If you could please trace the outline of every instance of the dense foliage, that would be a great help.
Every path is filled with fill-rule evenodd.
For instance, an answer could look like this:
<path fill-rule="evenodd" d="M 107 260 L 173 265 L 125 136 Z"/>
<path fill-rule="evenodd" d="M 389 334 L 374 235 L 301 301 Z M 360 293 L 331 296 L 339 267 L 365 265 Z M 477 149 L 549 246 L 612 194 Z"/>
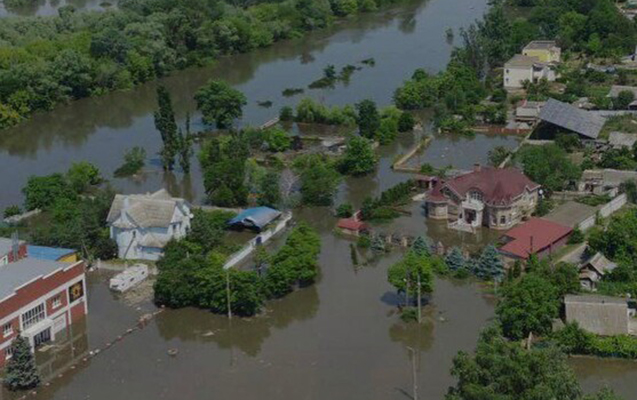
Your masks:
<path fill-rule="evenodd" d="M 377 158 L 375 154 L 370 141 L 364 137 L 355 136 L 348 140 L 346 149 L 342 159 L 339 161 L 339 168 L 342 173 L 350 175 L 364 175 L 374 171 L 377 162 Z"/>
<path fill-rule="evenodd" d="M 399 183 L 392 187 L 382 192 L 380 196 L 376 198 L 368 197 L 364 200 L 361 209 L 361 216 L 363 220 L 383 220 L 396 218 L 399 214 L 395 207 L 406 204 L 409 200 L 413 192 L 414 186 L 414 182 L 410 180 Z"/>
<path fill-rule="evenodd" d="M 243 93 L 233 88 L 225 82 L 216 80 L 212 80 L 200 88 L 195 95 L 198 110 L 202 112 L 204 124 L 215 124 L 219 128 L 227 128 L 231 126 L 234 120 L 242 116 L 242 109 L 247 103 L 247 99 Z"/>
<path fill-rule="evenodd" d="M 176 308 L 192 306 L 210 309 L 215 312 L 226 314 L 230 305 L 231 313 L 243 316 L 252 316 L 260 311 L 266 299 L 280 297 L 292 291 L 296 285 L 307 285 L 313 283 L 319 273 L 317 260 L 320 250 L 320 239 L 316 232 L 303 223 L 292 230 L 283 246 L 272 256 L 260 256 L 259 266 L 258 270 L 222 269 L 227 252 L 222 243 L 222 230 L 229 215 L 216 213 L 198 213 L 193 220 L 193 228 L 184 240 L 170 242 L 166 248 L 164 256 L 158 263 L 159 274 L 155 286 L 155 302 Z M 270 265 L 264 273 L 262 267 L 266 258 Z"/>
<path fill-rule="evenodd" d="M 550 338 L 556 342 L 567 354 L 577 354 L 590 355 L 602 357 L 615 357 L 622 358 L 637 359 L 637 338 L 629 335 L 600 336 L 585 331 L 578 326 L 577 323 L 569 323 L 562 329 L 552 334 Z"/>
<path fill-rule="evenodd" d="M 300 176 L 300 182 L 301 200 L 304 205 L 323 206 L 328 206 L 332 204 L 335 193 L 342 178 L 337 169 L 334 161 L 320 154 L 308 154 L 295 159 L 293 167 Z"/>
<path fill-rule="evenodd" d="M 1 18 L 0 27 L 0 128 L 14 125 L 37 110 L 49 110 L 59 103 L 120 89 L 125 89 L 167 74 L 174 70 L 210 62 L 222 55 L 247 52 L 254 49 L 268 46 L 276 41 L 300 36 L 307 31 L 327 27 L 335 17 L 373 10 L 392 0 L 327 1 L 323 0 L 289 0 L 256 4 L 247 2 L 230 4 L 219 0 L 194 0 L 178 1 L 156 0 L 128 0 L 119 2 L 118 7 L 104 12 L 76 12 L 72 6 L 60 8 L 59 15 L 47 17 L 29 17 Z"/>
<path fill-rule="evenodd" d="M 529 146 L 521 148 L 516 155 L 516 160 L 522 164 L 524 174 L 537 183 L 541 184 L 545 190 L 552 191 L 556 191 L 565 189 L 579 179 L 581 175 L 581 169 L 570 160 L 567 153 L 561 148 L 554 144 L 549 144 L 540 146 Z"/>

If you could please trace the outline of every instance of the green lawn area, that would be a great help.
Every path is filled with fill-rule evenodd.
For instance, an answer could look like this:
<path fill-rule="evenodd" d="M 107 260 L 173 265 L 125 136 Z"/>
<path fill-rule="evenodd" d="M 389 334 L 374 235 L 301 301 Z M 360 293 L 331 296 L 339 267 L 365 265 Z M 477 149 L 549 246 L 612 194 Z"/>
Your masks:
<path fill-rule="evenodd" d="M 618 131 L 628 133 L 637 133 L 637 120 L 635 116 L 631 115 L 623 115 L 621 116 L 614 116 L 607 119 L 605 124 L 600 134 L 600 139 L 607 139 L 610 132 L 614 131 Z"/>

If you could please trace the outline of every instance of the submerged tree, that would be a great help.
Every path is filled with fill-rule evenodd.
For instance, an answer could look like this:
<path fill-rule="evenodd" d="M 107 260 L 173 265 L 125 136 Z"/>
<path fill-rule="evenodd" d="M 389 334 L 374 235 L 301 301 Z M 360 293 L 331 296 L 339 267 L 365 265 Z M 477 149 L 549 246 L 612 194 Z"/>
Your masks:
<path fill-rule="evenodd" d="M 381 118 L 374 101 L 366 99 L 355 105 L 358 112 L 357 121 L 360 135 L 369 139 L 373 139 L 381 124 Z"/>
<path fill-rule="evenodd" d="M 199 89 L 195 95 L 195 99 L 197 103 L 197 108 L 202 112 L 204 123 L 209 124 L 215 123 L 219 129 L 229 128 L 234 120 L 242 116 L 242 109 L 247 103 L 247 99 L 243 93 L 233 88 L 225 82 L 216 80 L 212 80 Z"/>
<path fill-rule="evenodd" d="M 158 110 L 154 112 L 154 121 L 156 129 L 160 132 L 163 144 L 163 149 L 159 152 L 164 170 L 172 170 L 174 167 L 174 160 L 178 147 L 178 130 L 174 114 L 170 92 L 163 86 L 161 85 L 157 87 L 157 96 Z"/>
<path fill-rule="evenodd" d="M 34 388 L 39 385 L 40 381 L 33 354 L 28 340 L 18 334 L 11 346 L 13 353 L 6 366 L 6 372 L 4 382 L 7 387 L 11 390 L 26 390 Z"/>
<path fill-rule="evenodd" d="M 176 148 L 177 156 L 179 164 L 183 171 L 187 174 L 190 172 L 190 161 L 193 154 L 192 146 L 193 138 L 190 131 L 190 114 L 188 113 L 186 117 L 185 130 L 185 135 L 180 128 L 178 134 L 176 138 Z"/>

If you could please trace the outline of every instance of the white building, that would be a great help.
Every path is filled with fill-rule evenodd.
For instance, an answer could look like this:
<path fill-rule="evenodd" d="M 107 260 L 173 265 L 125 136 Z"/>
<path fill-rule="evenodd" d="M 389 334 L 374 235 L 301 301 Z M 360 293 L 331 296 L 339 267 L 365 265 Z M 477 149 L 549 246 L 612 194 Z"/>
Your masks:
<path fill-rule="evenodd" d="M 505 88 L 510 89 L 515 89 L 522 88 L 525 81 L 536 82 L 544 78 L 550 81 L 555 81 L 556 75 L 553 64 L 542 62 L 538 57 L 532 56 L 528 56 L 517 54 L 510 59 L 504 66 L 503 83 Z"/>
<path fill-rule="evenodd" d="M 178 239 L 184 237 L 189 229 L 191 220 L 193 216 L 188 202 L 180 198 L 173 198 L 166 190 L 162 189 L 152 194 L 138 195 L 116 195 L 108 215 L 107 220 L 110 226 L 110 237 L 118 243 L 118 257 L 122 259 L 135 259 L 158 260 L 162 254 L 164 246 L 172 239 Z"/>

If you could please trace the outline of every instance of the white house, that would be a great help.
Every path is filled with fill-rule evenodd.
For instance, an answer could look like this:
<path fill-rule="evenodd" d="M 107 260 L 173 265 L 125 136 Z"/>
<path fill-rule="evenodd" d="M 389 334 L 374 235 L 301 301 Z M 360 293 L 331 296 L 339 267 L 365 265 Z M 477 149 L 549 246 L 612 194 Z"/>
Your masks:
<path fill-rule="evenodd" d="M 553 64 L 543 62 L 537 57 L 518 54 L 510 59 L 504 66 L 503 83 L 505 88 L 512 89 L 522 88 L 524 81 L 537 82 L 543 78 L 549 81 L 555 81 L 556 75 Z"/>
<path fill-rule="evenodd" d="M 118 246 L 118 257 L 122 259 L 136 259 L 157 260 L 162 254 L 164 246 L 172 239 L 178 239 L 184 237 L 189 229 L 192 217 L 190 204 L 182 198 L 173 198 L 166 190 L 162 189 L 154 193 L 142 195 L 116 195 L 111 207 L 107 218 L 110 228 L 110 237 L 116 241 Z"/>

